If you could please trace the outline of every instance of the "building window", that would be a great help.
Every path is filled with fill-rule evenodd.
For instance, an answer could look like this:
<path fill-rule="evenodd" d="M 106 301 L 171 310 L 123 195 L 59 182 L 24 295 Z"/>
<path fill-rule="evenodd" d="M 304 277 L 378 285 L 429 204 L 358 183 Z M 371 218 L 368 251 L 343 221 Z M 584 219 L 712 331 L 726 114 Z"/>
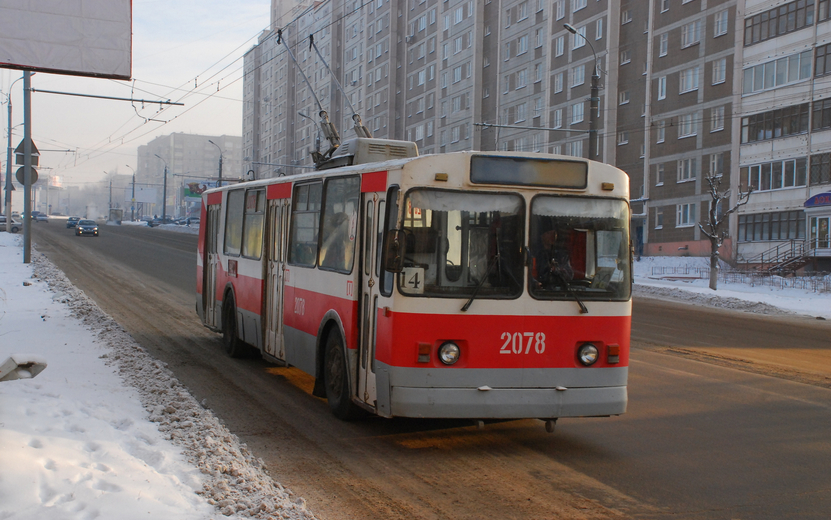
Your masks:
<path fill-rule="evenodd" d="M 666 126 L 665 121 L 659 121 L 657 127 L 657 138 L 656 143 L 660 144 L 664 142 L 665 140 Z"/>
<path fill-rule="evenodd" d="M 722 176 L 724 172 L 724 157 L 725 153 L 710 154 L 710 161 L 709 176 L 716 177 Z"/>
<path fill-rule="evenodd" d="M 628 132 L 622 131 L 618 132 L 617 139 L 617 144 L 619 145 L 623 145 L 628 144 L 629 140 L 628 139 Z"/>
<path fill-rule="evenodd" d="M 716 14 L 714 18 L 714 38 L 728 33 L 728 24 L 729 16 L 728 10 L 723 10 Z"/>
<path fill-rule="evenodd" d="M 681 36 L 681 48 L 685 48 L 696 44 L 700 42 L 701 26 L 701 20 L 697 20 L 688 24 L 687 24 L 682 27 Z"/>
<path fill-rule="evenodd" d="M 811 74 L 811 51 L 803 52 L 744 69 L 743 74 L 743 93 L 748 94 L 765 90 L 809 78 Z M 818 58 L 817 67 L 821 66 Z M 818 55 L 821 48 L 817 48 Z"/>
<path fill-rule="evenodd" d="M 625 49 L 621 51 L 620 56 L 620 64 L 622 65 L 627 64 L 631 62 L 631 50 L 629 49 Z"/>
<path fill-rule="evenodd" d="M 812 129 L 815 130 L 826 129 L 831 128 L 831 98 L 826 99 L 813 102 L 813 106 Z"/>
<path fill-rule="evenodd" d="M 572 104 L 572 112 L 571 125 L 576 124 L 582 122 L 584 119 L 584 106 L 583 102 Z"/>
<path fill-rule="evenodd" d="M 767 11 L 745 19 L 744 40 L 744 45 L 748 46 L 813 25 L 815 0 L 796 0 Z"/>
<path fill-rule="evenodd" d="M 656 165 L 656 186 L 663 186 L 664 182 L 664 178 L 665 168 L 663 163 L 661 163 Z"/>
<path fill-rule="evenodd" d="M 559 57 L 563 55 L 564 53 L 564 36 L 559 36 L 555 41 L 555 56 Z"/>
<path fill-rule="evenodd" d="M 544 42 L 543 30 L 541 29 L 536 29 L 535 34 L 535 47 L 538 48 L 543 46 Z"/>
<path fill-rule="evenodd" d="M 712 68 L 712 76 L 713 74 L 712 83 L 714 85 L 726 82 L 726 65 L 727 59 L 725 58 L 713 61 Z"/>
<path fill-rule="evenodd" d="M 562 123 L 563 109 L 556 109 L 553 113 L 553 128 L 560 128 L 562 127 Z"/>
<path fill-rule="evenodd" d="M 755 191 L 766 191 L 806 186 L 807 180 L 807 160 L 803 158 L 797 158 L 764 163 L 742 167 L 740 171 L 740 183 L 745 189 L 751 188 Z"/>
<path fill-rule="evenodd" d="M 661 8 L 660 8 L 662 13 L 668 11 L 669 9 L 669 0 L 660 0 L 660 4 Z"/>
<path fill-rule="evenodd" d="M 697 90 L 699 85 L 699 67 L 696 66 L 691 68 L 684 70 L 679 73 L 679 92 L 681 94 L 692 91 Z"/>
<path fill-rule="evenodd" d="M 825 153 L 811 156 L 810 183 L 813 186 L 821 184 L 827 184 L 831 183 L 831 154 Z"/>
<path fill-rule="evenodd" d="M 668 52 L 668 45 L 669 33 L 664 33 L 659 36 L 659 57 L 667 56 Z"/>
<path fill-rule="evenodd" d="M 686 114 L 679 117 L 679 124 L 678 137 L 679 139 L 693 136 L 697 135 L 696 128 L 695 120 L 694 118 L 695 114 Z"/>
<path fill-rule="evenodd" d="M 517 123 L 525 121 L 527 116 L 527 107 L 526 103 L 520 103 L 516 108 L 516 118 L 515 122 Z"/>
<path fill-rule="evenodd" d="M 662 100 L 666 98 L 666 76 L 658 77 L 657 86 L 657 99 Z"/>
<path fill-rule="evenodd" d="M 624 10 L 621 14 L 621 25 L 623 25 L 632 22 L 632 15 L 630 10 Z"/>
<path fill-rule="evenodd" d="M 630 92 L 627 90 L 619 93 L 619 104 L 621 105 L 628 104 L 630 101 Z"/>
<path fill-rule="evenodd" d="M 725 107 L 723 106 L 711 108 L 710 115 L 710 131 L 713 132 L 724 130 L 724 123 Z"/>
<path fill-rule="evenodd" d="M 577 157 L 583 157 L 583 141 L 581 140 L 579 141 L 575 141 L 566 143 L 566 155 Z"/>
<path fill-rule="evenodd" d="M 694 180 L 697 175 L 697 158 L 688 158 L 684 159 L 678 160 L 677 182 L 684 182 Z"/>
<path fill-rule="evenodd" d="M 822 46 L 818 46 L 816 49 L 815 76 L 819 77 L 827 74 L 831 74 L 831 44 L 827 44 Z"/>
<path fill-rule="evenodd" d="M 655 229 L 662 229 L 663 227 L 663 208 L 658 207 L 660 208 L 655 208 Z"/>
<path fill-rule="evenodd" d="M 585 36 L 586 34 L 586 25 L 576 29 L 577 33 L 572 35 L 572 49 L 576 49 L 585 46 L 586 42 Z"/>
<path fill-rule="evenodd" d="M 538 63 L 534 65 L 534 82 L 537 83 L 542 81 L 543 77 L 543 71 L 542 64 Z"/>
<path fill-rule="evenodd" d="M 585 65 L 581 65 L 576 67 L 572 68 L 572 77 L 571 86 L 572 88 L 583 84 L 585 80 Z"/>
<path fill-rule="evenodd" d="M 523 35 L 518 39 L 517 44 L 517 56 L 524 54 L 528 51 L 528 35 Z"/>
<path fill-rule="evenodd" d="M 809 110 L 809 103 L 798 105 L 753 115 L 742 118 L 742 143 L 749 143 L 808 132 Z"/>
<path fill-rule="evenodd" d="M 603 35 L 603 18 L 599 18 L 596 22 L 596 30 L 595 39 L 598 40 L 602 39 Z"/>
<path fill-rule="evenodd" d="M 559 93 L 563 91 L 563 79 L 564 73 L 560 72 L 561 73 L 557 73 L 554 77 L 554 91 L 555 93 Z"/>
<path fill-rule="evenodd" d="M 778 240 L 805 239 L 805 215 L 802 210 L 786 211 L 769 213 L 749 214 L 738 215 L 738 242 L 744 242 Z"/>
<path fill-rule="evenodd" d="M 680 204 L 676 206 L 677 210 L 676 227 L 690 227 L 695 225 L 696 218 L 695 213 L 696 203 L 691 203 L 689 204 Z"/>
<path fill-rule="evenodd" d="M 527 69 L 522 69 L 516 73 L 516 80 L 517 84 L 516 87 L 516 91 L 527 86 Z"/>
<path fill-rule="evenodd" d="M 555 2 L 556 20 L 560 20 L 564 18 L 565 12 L 565 0 L 558 0 Z"/>
<path fill-rule="evenodd" d="M 575 12 L 580 10 L 586 7 L 587 5 L 587 0 L 572 0 L 572 11 Z"/>

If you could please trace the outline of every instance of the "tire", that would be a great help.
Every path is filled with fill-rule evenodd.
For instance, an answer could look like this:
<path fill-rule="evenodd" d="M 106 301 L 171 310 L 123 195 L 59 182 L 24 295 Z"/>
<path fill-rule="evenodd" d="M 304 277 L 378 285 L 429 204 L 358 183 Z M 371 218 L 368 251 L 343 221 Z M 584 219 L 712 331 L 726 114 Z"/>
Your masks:
<path fill-rule="evenodd" d="M 237 333 L 236 312 L 234 301 L 231 296 L 223 305 L 223 316 L 222 323 L 223 343 L 224 349 L 227 355 L 232 358 L 240 358 L 245 357 L 249 350 L 245 344 L 240 340 Z"/>
<path fill-rule="evenodd" d="M 329 333 L 326 342 L 324 358 L 324 383 L 328 404 L 333 414 L 339 419 L 347 421 L 361 417 L 365 413 L 352 402 L 350 393 L 347 361 L 345 357 L 343 344 L 340 335 L 334 331 Z"/>
<path fill-rule="evenodd" d="M 16 226 L 12 226 L 11 229 L 11 233 L 17 233 L 19 230 L 20 229 Z"/>

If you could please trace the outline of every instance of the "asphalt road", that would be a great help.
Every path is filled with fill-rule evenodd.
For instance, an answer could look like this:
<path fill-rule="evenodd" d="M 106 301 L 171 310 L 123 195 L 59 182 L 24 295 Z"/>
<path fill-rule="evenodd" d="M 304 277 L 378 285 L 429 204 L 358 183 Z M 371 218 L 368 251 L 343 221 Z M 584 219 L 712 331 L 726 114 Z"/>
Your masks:
<path fill-rule="evenodd" d="M 466 518 L 626 518 L 743 519 L 830 518 L 831 504 L 831 390 L 816 378 L 831 348 L 831 325 L 806 318 L 772 318 L 651 300 L 635 300 L 628 413 L 617 418 L 560 420 L 553 435 L 546 434 L 539 420 L 499 422 L 479 430 L 465 422 L 373 418 L 348 424 L 331 417 L 325 402 L 310 395 L 313 379 L 293 369 L 276 368 L 256 359 L 230 360 L 221 353 L 219 337 L 203 328 L 195 316 L 195 236 L 142 227 L 102 227 L 101 237 L 77 237 L 55 221 L 34 227 L 34 243 L 80 287 L 126 328 L 151 354 L 166 362 L 197 399 L 202 400 L 268 465 L 273 477 L 306 499 L 319 518 L 461 519 Z M 813 378 L 799 378 L 801 364 Z M 728 360 L 725 366 L 699 360 Z M 777 373 L 776 359 L 787 361 Z"/>

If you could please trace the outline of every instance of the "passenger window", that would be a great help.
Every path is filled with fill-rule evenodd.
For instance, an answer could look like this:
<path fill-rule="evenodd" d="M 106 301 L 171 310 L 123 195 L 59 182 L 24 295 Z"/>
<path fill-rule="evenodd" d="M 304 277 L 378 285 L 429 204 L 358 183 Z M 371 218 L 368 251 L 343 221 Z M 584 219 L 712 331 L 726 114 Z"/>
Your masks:
<path fill-rule="evenodd" d="M 227 206 L 225 222 L 225 228 L 224 251 L 225 255 L 240 256 L 242 237 L 244 190 L 235 190 L 229 192 L 227 196 Z"/>
<path fill-rule="evenodd" d="M 247 191 L 245 207 L 243 235 L 244 235 L 242 255 L 249 258 L 260 259 L 262 252 L 265 203 L 266 199 L 264 190 Z"/>
<path fill-rule="evenodd" d="M 329 180 L 326 184 L 325 205 L 323 213 L 323 223 L 320 240 L 319 263 L 320 267 L 346 273 L 351 272 L 353 265 L 358 222 L 358 212 L 360 197 L 360 178 L 356 176 Z"/>
<path fill-rule="evenodd" d="M 322 191 L 322 186 L 320 182 L 316 183 L 295 186 L 293 200 L 291 226 L 291 242 L 289 254 L 289 263 L 301 266 L 314 267 L 317 256 L 317 247 Z"/>

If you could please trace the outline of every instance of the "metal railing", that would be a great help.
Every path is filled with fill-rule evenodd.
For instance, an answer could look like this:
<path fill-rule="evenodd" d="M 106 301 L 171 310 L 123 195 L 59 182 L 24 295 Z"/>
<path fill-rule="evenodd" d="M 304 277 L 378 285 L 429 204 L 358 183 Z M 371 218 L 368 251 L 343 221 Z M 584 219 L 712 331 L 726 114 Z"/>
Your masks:
<path fill-rule="evenodd" d="M 719 269 L 719 282 L 727 284 L 746 284 L 752 287 L 763 286 L 781 289 L 793 288 L 818 293 L 831 293 L 831 273 L 820 272 L 807 275 L 785 277 L 759 271 L 743 271 Z M 652 276 L 662 276 L 670 278 L 683 276 L 687 278 L 709 279 L 710 268 L 680 267 L 652 267 Z"/>

